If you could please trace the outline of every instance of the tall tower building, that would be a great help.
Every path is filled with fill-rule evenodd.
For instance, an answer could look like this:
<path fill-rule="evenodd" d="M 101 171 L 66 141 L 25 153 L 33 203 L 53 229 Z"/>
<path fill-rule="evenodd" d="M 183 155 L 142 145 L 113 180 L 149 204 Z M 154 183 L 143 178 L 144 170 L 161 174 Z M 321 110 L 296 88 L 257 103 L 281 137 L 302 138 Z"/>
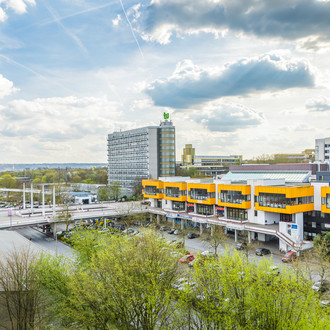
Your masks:
<path fill-rule="evenodd" d="M 120 182 L 123 193 L 130 195 L 138 180 L 150 178 L 155 179 L 166 176 L 175 176 L 175 128 L 170 120 L 166 119 L 157 126 L 151 126 L 125 131 L 115 132 L 108 135 L 108 184 L 110 185 L 114 182 Z"/>

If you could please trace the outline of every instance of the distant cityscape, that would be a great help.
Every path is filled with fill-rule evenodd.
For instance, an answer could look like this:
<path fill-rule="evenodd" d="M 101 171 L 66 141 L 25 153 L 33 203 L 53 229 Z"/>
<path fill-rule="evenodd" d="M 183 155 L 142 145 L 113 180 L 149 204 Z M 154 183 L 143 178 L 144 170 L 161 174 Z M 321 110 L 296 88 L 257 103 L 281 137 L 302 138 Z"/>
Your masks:
<path fill-rule="evenodd" d="M 72 168 L 74 169 L 79 168 L 83 168 L 81 169 L 96 167 L 105 167 L 108 165 L 105 163 L 40 163 L 22 164 L 18 164 L 10 163 L 12 164 L 3 163 L 5 164 L 0 164 L 0 171 L 21 171 L 26 170 L 47 169 L 56 169 L 61 168 L 59 169 Z"/>

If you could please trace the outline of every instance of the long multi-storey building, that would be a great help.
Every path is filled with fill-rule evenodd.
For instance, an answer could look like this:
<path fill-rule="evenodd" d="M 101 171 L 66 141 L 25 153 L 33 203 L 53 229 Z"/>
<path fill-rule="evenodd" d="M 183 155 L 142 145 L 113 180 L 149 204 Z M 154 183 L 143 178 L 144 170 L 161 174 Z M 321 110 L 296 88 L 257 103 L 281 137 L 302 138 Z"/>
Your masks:
<path fill-rule="evenodd" d="M 170 120 L 165 120 L 158 126 L 151 126 L 125 131 L 115 132 L 108 135 L 108 184 L 110 185 L 114 182 L 119 182 L 124 193 L 129 195 L 132 191 L 137 181 L 146 178 L 170 177 L 175 175 L 175 128 Z"/>
<path fill-rule="evenodd" d="M 162 178 L 151 180 L 143 180 L 143 195 L 151 201 L 150 212 L 166 217 L 167 221 L 175 223 L 180 222 L 182 226 L 199 227 L 201 231 L 211 225 L 217 225 L 224 226 L 227 232 L 234 232 L 236 241 L 239 233 L 243 231 L 247 232 L 249 241 L 254 240 L 264 241 L 279 240 L 279 249 L 286 251 L 293 249 L 297 251 L 307 249 L 312 247 L 311 239 L 316 235 L 317 231 L 309 232 L 308 225 L 311 221 L 316 230 L 316 212 L 322 215 L 318 224 L 321 231 L 330 231 L 330 189 L 329 182 L 309 182 L 311 171 L 302 170 L 298 171 L 254 172 L 230 172 L 221 179 L 217 180 L 209 179 L 192 179 L 185 177 Z"/>

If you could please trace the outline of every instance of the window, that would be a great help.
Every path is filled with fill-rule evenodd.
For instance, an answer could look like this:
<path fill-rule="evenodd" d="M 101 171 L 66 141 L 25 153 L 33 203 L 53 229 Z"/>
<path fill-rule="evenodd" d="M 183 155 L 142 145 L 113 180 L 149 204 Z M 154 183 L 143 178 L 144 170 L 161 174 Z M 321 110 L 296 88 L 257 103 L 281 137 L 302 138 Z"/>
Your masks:
<path fill-rule="evenodd" d="M 243 209 L 233 208 L 227 208 L 227 217 L 228 219 L 241 220 L 247 220 L 247 211 Z"/>
<path fill-rule="evenodd" d="M 206 215 L 213 215 L 213 207 L 212 205 L 208 205 L 196 204 L 196 212 L 197 214 Z"/>
<path fill-rule="evenodd" d="M 280 214 L 280 221 L 287 222 L 292 222 L 292 214 Z"/>
<path fill-rule="evenodd" d="M 242 202 L 249 201 L 250 201 L 250 195 L 243 195 L 241 191 L 234 191 L 222 190 L 219 194 L 219 198 L 223 203 L 227 203 L 242 204 Z"/>
<path fill-rule="evenodd" d="M 189 213 L 190 212 L 194 212 L 194 205 L 195 204 L 187 203 L 187 212 Z"/>
<path fill-rule="evenodd" d="M 167 187 L 165 193 L 167 197 L 170 197 L 179 198 L 181 194 L 180 195 L 180 191 L 178 187 Z"/>
<path fill-rule="evenodd" d="M 256 209 L 254 212 L 254 216 L 258 216 L 258 211 Z"/>
<path fill-rule="evenodd" d="M 172 204 L 172 209 L 178 211 L 184 211 L 185 209 L 185 202 L 181 202 L 173 201 Z"/>

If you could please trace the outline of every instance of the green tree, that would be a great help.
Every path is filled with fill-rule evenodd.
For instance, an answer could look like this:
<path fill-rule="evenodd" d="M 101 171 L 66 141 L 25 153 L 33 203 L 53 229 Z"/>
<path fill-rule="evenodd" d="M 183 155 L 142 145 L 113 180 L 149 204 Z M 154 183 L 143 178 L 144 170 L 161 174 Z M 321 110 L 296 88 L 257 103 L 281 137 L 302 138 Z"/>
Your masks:
<path fill-rule="evenodd" d="M 178 328 L 185 329 L 310 329 L 321 329 L 327 326 L 330 317 L 320 308 L 317 297 L 311 288 L 310 282 L 303 279 L 298 279 L 292 275 L 290 270 L 286 268 L 278 276 L 270 271 L 271 264 L 266 260 L 260 263 L 252 262 L 246 263 L 245 259 L 238 252 L 228 253 L 220 256 L 218 261 L 210 259 L 194 264 L 194 271 L 191 275 L 190 282 L 180 290 L 176 313 L 173 317 Z"/>
<path fill-rule="evenodd" d="M 110 190 L 106 187 L 102 187 L 98 189 L 98 193 L 100 201 L 106 201 L 110 200 Z"/>
<path fill-rule="evenodd" d="M 62 325 L 84 328 L 109 329 L 163 329 L 167 327 L 173 314 L 172 291 L 172 285 L 178 274 L 178 263 L 176 258 L 168 252 L 168 245 L 156 237 L 153 233 L 149 232 L 141 237 L 130 238 L 125 236 L 114 236 L 110 238 L 105 235 L 90 236 L 88 240 L 94 252 L 82 263 L 76 262 L 69 267 L 61 267 L 61 272 L 56 271 L 56 262 L 40 262 L 40 279 L 45 278 L 44 288 L 53 298 L 58 319 L 62 321 Z M 77 254 L 87 250 L 82 244 L 77 247 Z M 60 287 L 52 280 L 53 276 L 59 279 Z"/>
<path fill-rule="evenodd" d="M 317 249 L 321 255 L 324 259 L 328 259 L 330 262 L 330 232 L 324 232 L 326 233 L 319 234 L 315 237 L 313 241 L 315 249 Z"/>
<path fill-rule="evenodd" d="M 9 188 L 15 188 L 17 187 L 17 183 L 16 179 L 9 174 L 8 173 L 3 175 L 0 178 L 0 184 L 2 187 Z"/>
<path fill-rule="evenodd" d="M 121 183 L 118 181 L 113 181 L 115 182 L 111 182 L 109 187 L 110 191 L 110 197 L 115 200 L 118 200 L 121 194 Z"/>

